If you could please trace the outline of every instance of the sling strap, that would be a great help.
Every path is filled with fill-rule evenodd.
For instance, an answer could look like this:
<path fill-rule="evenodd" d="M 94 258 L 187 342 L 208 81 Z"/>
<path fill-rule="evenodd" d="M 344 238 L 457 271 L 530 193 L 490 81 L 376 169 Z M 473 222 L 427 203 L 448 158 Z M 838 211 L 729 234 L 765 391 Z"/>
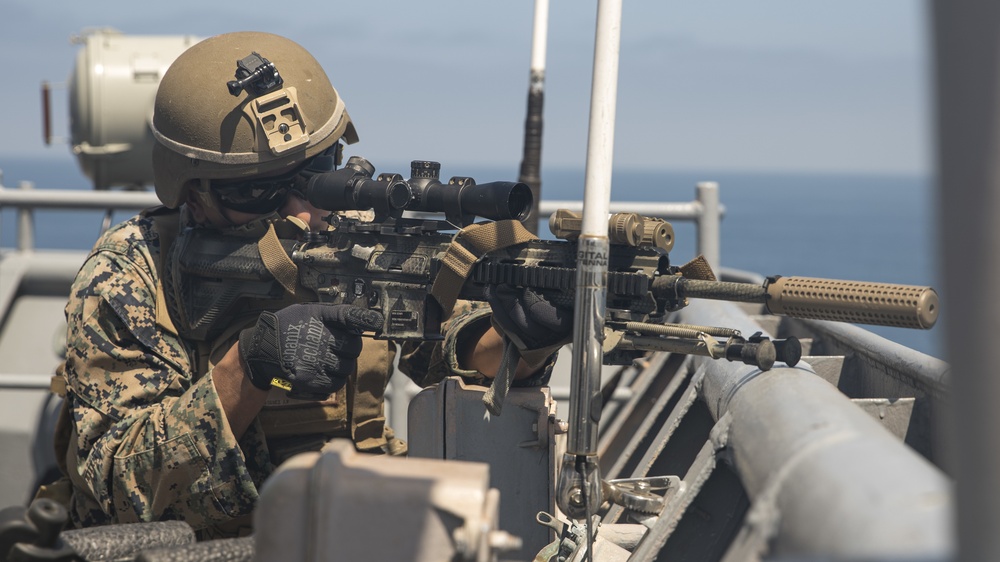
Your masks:
<path fill-rule="evenodd" d="M 512 220 L 476 223 L 459 230 L 442 258 L 442 265 L 431 287 L 431 294 L 442 307 L 442 317 L 447 318 L 452 312 L 459 293 L 477 260 L 484 255 L 496 250 L 538 239 L 518 221 Z"/>
<path fill-rule="evenodd" d="M 442 258 L 442 266 L 432 285 L 431 293 L 441 306 L 443 317 L 447 318 L 452 312 L 459 293 L 474 265 L 482 256 L 493 251 L 528 242 L 538 238 L 521 224 L 513 219 L 472 224 L 460 230 L 455 236 Z M 516 346 L 500 331 L 503 336 L 503 352 L 500 367 L 489 388 L 483 397 L 483 402 L 491 414 L 500 415 L 504 400 L 513 381 L 520 354 Z"/>

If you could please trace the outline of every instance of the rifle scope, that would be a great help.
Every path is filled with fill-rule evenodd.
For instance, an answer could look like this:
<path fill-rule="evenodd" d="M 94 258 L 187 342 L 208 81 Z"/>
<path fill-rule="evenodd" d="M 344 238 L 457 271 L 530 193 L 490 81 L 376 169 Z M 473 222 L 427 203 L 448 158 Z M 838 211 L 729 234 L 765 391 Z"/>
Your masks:
<path fill-rule="evenodd" d="M 330 211 L 374 209 L 376 222 L 389 217 L 398 218 L 411 200 L 412 194 L 411 189 L 403 179 L 397 175 L 385 176 L 380 175 L 378 179 L 372 179 L 375 167 L 364 158 L 353 155 L 342 169 L 314 175 L 307 181 L 306 196 L 309 202 L 318 208 Z"/>
<path fill-rule="evenodd" d="M 436 213 L 445 213 L 447 219 L 454 224 L 464 226 L 472 223 L 476 216 L 492 220 L 524 220 L 532 209 L 533 197 L 530 189 L 526 184 L 518 182 L 492 182 L 478 185 L 471 177 L 452 177 L 446 185 L 439 181 L 440 163 L 430 161 L 411 161 L 411 179 L 407 182 L 413 193 L 413 197 L 406 210 Z"/>
<path fill-rule="evenodd" d="M 532 210 L 533 198 L 530 188 L 525 183 L 503 181 L 478 184 L 471 177 L 452 177 L 447 184 L 439 182 L 440 163 L 428 161 L 412 161 L 411 166 L 411 179 L 405 180 L 398 174 L 381 174 L 373 180 L 374 166 L 364 158 L 356 156 L 350 158 L 343 169 L 315 175 L 309 179 L 305 190 L 307 199 L 316 207 L 329 211 L 374 209 L 376 223 L 389 218 L 399 218 L 404 210 L 432 213 L 444 213 L 448 221 L 460 227 L 474 223 L 476 216 L 491 220 L 524 220 Z"/>

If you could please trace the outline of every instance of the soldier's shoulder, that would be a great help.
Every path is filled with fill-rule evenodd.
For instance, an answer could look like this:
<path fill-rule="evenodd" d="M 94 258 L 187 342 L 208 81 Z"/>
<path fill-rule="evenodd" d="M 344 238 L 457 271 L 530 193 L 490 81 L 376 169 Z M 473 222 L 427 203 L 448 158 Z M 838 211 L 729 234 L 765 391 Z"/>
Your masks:
<path fill-rule="evenodd" d="M 150 217 L 138 215 L 109 228 L 95 243 L 92 254 L 104 251 L 108 251 L 116 253 L 132 258 L 146 257 L 151 254 L 156 255 L 159 251 L 159 239 L 154 228 L 154 220 Z"/>
<path fill-rule="evenodd" d="M 150 275 L 154 272 L 160 252 L 160 242 L 154 226 L 154 220 L 150 217 L 138 215 L 109 228 L 96 242 L 84 267 L 104 267 L 100 264 L 115 262 L 119 264 L 130 263 Z"/>

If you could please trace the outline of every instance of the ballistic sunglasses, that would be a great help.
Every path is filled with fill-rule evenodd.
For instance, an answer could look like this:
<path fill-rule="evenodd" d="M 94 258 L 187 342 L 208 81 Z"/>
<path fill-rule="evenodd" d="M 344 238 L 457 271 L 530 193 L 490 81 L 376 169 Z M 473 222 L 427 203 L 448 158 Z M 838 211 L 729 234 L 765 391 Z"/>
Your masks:
<path fill-rule="evenodd" d="M 310 177 L 317 174 L 336 170 L 336 161 L 337 143 L 334 146 L 322 153 L 317 155 L 296 169 L 278 176 L 250 179 L 212 180 L 210 188 L 220 205 L 234 211 L 255 214 L 265 214 L 273 212 L 281 208 L 294 191 L 305 199 L 305 188 Z"/>

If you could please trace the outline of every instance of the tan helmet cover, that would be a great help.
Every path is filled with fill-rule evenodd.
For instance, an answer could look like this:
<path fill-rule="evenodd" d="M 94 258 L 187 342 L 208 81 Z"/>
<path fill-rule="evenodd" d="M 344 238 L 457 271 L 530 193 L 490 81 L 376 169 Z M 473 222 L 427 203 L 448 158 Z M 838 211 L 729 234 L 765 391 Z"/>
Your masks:
<path fill-rule="evenodd" d="M 184 202 L 191 182 L 203 179 L 232 179 L 279 174 L 324 151 L 342 138 L 350 145 L 359 139 L 341 99 L 319 63 L 301 45 L 280 36 L 261 32 L 237 32 L 212 37 L 193 45 L 174 61 L 160 82 L 155 100 L 151 127 L 157 142 L 152 153 L 156 195 L 165 206 L 175 208 Z M 284 81 L 280 88 L 258 96 L 250 96 L 244 89 L 237 97 L 230 94 L 227 83 L 235 78 L 237 62 L 254 52 L 272 63 Z"/>

